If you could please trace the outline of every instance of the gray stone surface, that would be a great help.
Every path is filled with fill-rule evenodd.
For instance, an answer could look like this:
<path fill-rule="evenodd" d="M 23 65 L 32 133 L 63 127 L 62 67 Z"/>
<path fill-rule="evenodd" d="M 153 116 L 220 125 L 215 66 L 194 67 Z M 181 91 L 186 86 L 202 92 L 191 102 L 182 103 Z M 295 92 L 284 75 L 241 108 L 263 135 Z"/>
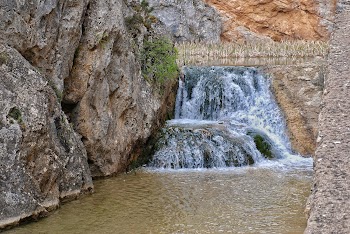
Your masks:
<path fill-rule="evenodd" d="M 331 40 L 331 49 L 329 57 L 329 63 L 328 76 L 325 82 L 325 87 L 323 99 L 323 107 L 319 119 L 319 125 L 318 146 L 316 152 L 314 166 L 315 173 L 313 190 L 309 205 L 310 211 L 307 229 L 304 233 L 350 233 L 350 123 L 350 104 L 349 100 L 350 94 L 350 64 L 349 60 L 350 54 L 350 27 L 349 23 L 350 19 L 350 1 L 346 0 L 340 0 L 338 3 L 334 31 Z"/>
<path fill-rule="evenodd" d="M 335 8 L 337 0 L 315 0 L 318 6 L 317 13 L 320 17 L 320 24 L 326 28 L 329 34 L 333 31 L 334 26 L 334 22 Z"/>
<path fill-rule="evenodd" d="M 84 30 L 71 74 L 65 81 L 64 101 L 70 108 L 70 116 L 75 128 L 82 136 L 83 141 L 86 147 L 93 176 L 105 176 L 126 171 L 134 154 L 136 158 L 138 150 L 153 132 L 161 125 L 168 112 L 172 112 L 176 94 L 176 80 L 169 82 L 167 87 L 160 96 L 143 78 L 140 71 L 142 66 L 137 58 L 138 49 L 135 41 L 142 41 L 146 30 L 143 26 L 139 25 L 141 31 L 136 39 L 130 39 L 124 20 L 124 13 L 130 10 L 121 0 L 111 0 L 109 1 L 91 1 L 84 22 Z"/>
<path fill-rule="evenodd" d="M 62 111 L 56 94 L 42 75 L 33 67 L 14 49 L 0 44 L 0 229 L 8 225 L 12 225 L 25 218 L 41 216 L 59 205 L 60 201 L 74 198 L 80 194 L 93 188 L 86 152 L 80 138 L 71 127 Z"/>
<path fill-rule="evenodd" d="M 171 35 L 174 40 L 178 42 L 187 41 L 195 41 L 218 42 L 220 41 L 220 37 L 222 30 L 222 22 L 221 17 L 214 8 L 206 4 L 201 0 L 150 0 L 148 1 L 153 10 L 151 13 L 159 19 L 160 23 L 156 24 L 156 29 L 161 33 Z"/>
<path fill-rule="evenodd" d="M 175 95 L 176 81 L 170 82 L 160 96 L 141 76 L 141 66 L 137 57 L 142 44 L 144 35 L 148 33 L 145 27 L 141 24 L 135 40 L 130 39 L 130 35 L 125 25 L 125 17 L 133 13 L 133 9 L 127 6 L 125 1 L 119 0 L 97 1 L 92 0 L 74 1 L 57 0 L 9 1 L 0 1 L 0 150 L 0 229 L 7 225 L 15 224 L 22 219 L 44 215 L 49 211 L 58 207 L 60 201 L 74 198 L 79 194 L 92 188 L 91 174 L 88 164 L 87 155 L 94 176 L 104 176 L 124 172 L 132 160 L 140 154 L 143 145 L 151 134 L 160 126 L 173 107 Z M 68 119 L 61 109 L 61 98 L 64 102 L 63 106 L 68 115 Z M 73 126 L 81 135 L 74 132 Z"/>
<path fill-rule="evenodd" d="M 0 41 L 9 45 L 16 49 L 33 65 L 39 68 L 42 73 L 46 74 L 49 79 L 56 85 L 59 90 L 63 91 L 63 79 L 68 76 L 73 63 L 74 54 L 79 42 L 81 34 L 83 17 L 89 0 L 70 1 L 62 0 L 32 0 L 28 1 L 18 0 L 2 0 L 0 3 Z"/>

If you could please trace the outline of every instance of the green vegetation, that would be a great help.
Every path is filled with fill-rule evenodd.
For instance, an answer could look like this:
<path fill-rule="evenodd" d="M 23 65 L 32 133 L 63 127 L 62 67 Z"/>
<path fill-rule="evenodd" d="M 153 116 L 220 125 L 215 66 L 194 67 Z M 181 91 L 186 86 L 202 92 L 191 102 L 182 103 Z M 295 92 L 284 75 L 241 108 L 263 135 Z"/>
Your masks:
<path fill-rule="evenodd" d="M 8 54 L 4 52 L 0 52 L 0 66 L 3 64 L 7 64 L 7 63 L 9 59 L 9 58 Z"/>
<path fill-rule="evenodd" d="M 11 108 L 7 116 L 7 118 L 11 118 L 10 123 L 12 124 L 14 123 L 13 120 L 17 121 L 17 122 L 20 126 L 22 130 L 25 129 L 25 125 L 23 121 L 21 111 L 16 107 L 12 107 L 14 108 Z"/>
<path fill-rule="evenodd" d="M 143 26 L 147 28 L 147 30 L 151 31 L 152 29 L 152 24 L 157 22 L 158 20 L 155 16 L 150 14 L 153 10 L 154 9 L 149 7 L 149 3 L 147 1 L 143 0 L 140 4 L 136 4 L 132 5 L 133 10 L 134 9 L 135 13 L 131 16 L 125 18 L 125 23 L 128 30 L 134 38 L 138 35 L 137 34 L 141 32 L 141 26 Z"/>
<path fill-rule="evenodd" d="M 270 159 L 274 158 L 274 157 L 271 151 L 271 146 L 263 137 L 259 135 L 255 135 L 254 137 L 254 141 L 256 145 L 256 146 L 259 151 L 265 158 Z"/>
<path fill-rule="evenodd" d="M 53 89 L 57 97 L 59 102 L 61 102 L 63 97 L 63 92 L 60 91 L 52 80 L 48 80 L 48 82 L 49 86 Z"/>
<path fill-rule="evenodd" d="M 177 79 L 179 71 L 176 61 L 177 55 L 177 51 L 173 44 L 169 39 L 165 38 L 157 38 L 155 39 L 150 39 L 144 42 L 143 50 L 141 51 L 141 55 L 142 73 L 145 79 L 155 86 L 159 88 L 163 87 L 163 86 L 167 80 Z"/>
<path fill-rule="evenodd" d="M 11 108 L 7 116 L 9 119 L 9 117 L 15 120 L 19 123 L 23 123 L 22 116 L 20 110 L 16 107 L 12 107 L 14 108 Z"/>
<path fill-rule="evenodd" d="M 139 31 L 140 33 L 140 26 L 143 22 L 143 17 L 141 16 L 142 15 L 137 13 L 132 16 L 126 17 L 125 19 L 125 23 L 127 28 L 132 35 L 136 35 Z"/>
<path fill-rule="evenodd" d="M 152 28 L 152 24 L 158 21 L 156 17 L 150 14 L 154 10 L 149 5 L 147 1 L 144 0 L 139 3 L 135 2 L 130 3 L 134 11 L 134 14 L 125 18 L 125 23 L 128 30 L 134 40 L 131 40 L 131 46 L 135 53 L 141 64 L 142 72 L 143 77 L 154 87 L 161 93 L 163 93 L 166 82 L 177 78 L 178 76 L 179 70 L 176 62 L 178 53 L 172 41 L 164 37 L 155 37 Z M 142 33 L 147 28 L 147 32 L 144 36 L 143 41 L 143 45 L 140 46 L 138 35 Z"/>
<path fill-rule="evenodd" d="M 96 34 L 96 38 L 97 44 L 101 46 L 104 50 L 106 47 L 107 42 L 108 44 L 108 39 L 109 35 L 108 32 L 100 32 Z"/>

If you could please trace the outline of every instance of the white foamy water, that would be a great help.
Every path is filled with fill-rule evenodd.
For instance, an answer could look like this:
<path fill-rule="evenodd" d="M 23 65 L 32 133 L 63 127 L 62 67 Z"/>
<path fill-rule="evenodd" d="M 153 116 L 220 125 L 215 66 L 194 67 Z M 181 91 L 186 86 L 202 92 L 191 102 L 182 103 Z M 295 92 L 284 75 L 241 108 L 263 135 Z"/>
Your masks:
<path fill-rule="evenodd" d="M 157 146 L 157 150 L 149 166 L 157 168 L 179 169 L 184 168 L 212 168 L 233 167 L 251 165 L 269 167 L 289 167 L 312 168 L 312 159 L 305 159 L 292 152 L 290 142 L 287 135 L 286 124 L 283 116 L 270 90 L 270 79 L 255 68 L 233 67 L 185 67 L 184 72 L 184 79 L 179 81 L 179 86 L 176 104 L 175 119 L 167 122 L 166 126 L 163 130 Z M 263 139 L 272 155 L 258 150 L 256 144 L 256 137 Z"/>

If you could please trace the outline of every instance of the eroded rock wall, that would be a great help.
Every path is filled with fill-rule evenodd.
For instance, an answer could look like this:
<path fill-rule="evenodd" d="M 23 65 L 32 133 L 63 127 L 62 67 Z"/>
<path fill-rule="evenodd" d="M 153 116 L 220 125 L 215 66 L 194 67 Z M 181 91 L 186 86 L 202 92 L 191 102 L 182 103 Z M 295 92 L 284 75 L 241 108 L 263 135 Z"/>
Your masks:
<path fill-rule="evenodd" d="M 1 107 L 0 142 L 1 146 L 0 173 L 1 192 L 0 197 L 0 228 L 31 216 L 37 216 L 57 207 L 62 200 L 74 197 L 92 188 L 91 171 L 93 176 L 105 176 L 125 172 L 131 160 L 137 158 L 149 136 L 161 126 L 168 114 L 172 113 L 176 92 L 176 79 L 170 82 L 161 90 L 156 90 L 141 76 L 140 53 L 144 36 L 150 34 L 146 27 L 140 24 L 136 34 L 131 35 L 125 24 L 125 18 L 133 14 L 133 10 L 128 5 L 131 1 L 116 0 L 100 1 L 95 0 L 77 1 L 56 0 L 48 1 L 32 0 L 34 1 L 0 1 L 0 8 L 0 60 L 0 80 Z"/>
<path fill-rule="evenodd" d="M 27 217 L 44 215 L 49 211 L 57 207 L 61 200 L 76 198 L 81 192 L 90 191 L 93 187 L 85 149 L 79 137 L 68 122 L 61 108 L 55 93 L 43 76 L 22 57 L 16 50 L 0 44 L 0 192 L 0 229 L 8 225 L 13 224 Z"/>
<path fill-rule="evenodd" d="M 350 105 L 350 80 L 349 78 L 350 66 L 349 58 L 350 54 L 350 27 L 349 23 L 350 19 L 350 9 L 349 0 L 339 0 L 337 8 L 334 33 L 333 31 L 330 46 L 330 52 L 328 60 L 329 64 L 325 81 L 325 89 L 323 95 L 323 103 L 321 112 L 319 118 L 319 131 L 317 141 L 317 147 L 314 159 L 314 173 L 312 194 L 309 200 L 308 211 L 309 217 L 305 234 L 328 233 L 350 233 L 350 153 L 350 117 L 349 113 Z"/>
<path fill-rule="evenodd" d="M 82 28 L 82 23 L 89 0 L 74 1 L 60 0 L 52 0 L 48 1 L 40 0 L 23 1 L 19 0 L 5 0 L 0 2 L 0 41 L 7 44 L 16 49 L 33 65 L 39 69 L 42 74 L 53 82 L 61 93 L 63 89 L 63 79 L 68 76 L 73 63 L 74 53 L 79 44 Z"/>
<path fill-rule="evenodd" d="M 203 0 L 218 10 L 223 18 L 224 23 L 222 39 L 226 41 L 235 41 L 242 42 L 246 41 L 267 40 L 271 39 L 276 41 L 293 39 L 316 40 L 328 40 L 330 32 L 332 28 L 333 16 L 335 9 L 335 0 L 294 0 L 290 1 L 268 0 L 262 0 L 258 1 L 254 0 L 223 1 L 219 0 Z"/>
<path fill-rule="evenodd" d="M 318 118 L 321 108 L 324 78 L 325 74 L 326 66 L 324 61 L 320 61 L 316 62 L 306 62 L 302 65 L 267 66 L 263 70 L 272 77 L 272 89 L 275 96 L 276 100 L 283 112 L 285 117 L 287 126 L 289 131 L 289 135 L 293 150 L 305 156 L 313 156 L 316 148 L 316 140 L 318 132 Z"/>
<path fill-rule="evenodd" d="M 220 37 L 222 30 L 222 21 L 218 12 L 213 8 L 205 3 L 201 0 L 149 0 L 148 2 L 153 9 L 152 14 L 158 18 L 159 22 L 153 26 L 162 34 L 167 34 L 171 36 L 173 40 L 178 42 L 191 41 L 218 42 L 220 41 Z"/>
<path fill-rule="evenodd" d="M 94 176 L 105 176 L 126 171 L 131 159 L 130 156 L 136 148 L 142 145 L 157 127 L 161 125 L 167 112 L 172 112 L 176 93 L 176 80 L 169 82 L 165 90 L 160 94 L 154 90 L 144 79 L 141 74 L 141 66 L 137 56 L 137 41 L 143 41 L 143 32 L 137 38 L 131 39 L 124 22 L 123 10 L 126 13 L 126 5 L 121 1 L 91 1 L 84 22 L 84 31 L 78 51 L 75 58 L 71 74 L 65 81 L 64 103 L 70 107 L 71 119 L 77 131 L 81 134 L 88 153 L 91 169 Z M 141 24 L 140 30 L 147 33 Z"/>

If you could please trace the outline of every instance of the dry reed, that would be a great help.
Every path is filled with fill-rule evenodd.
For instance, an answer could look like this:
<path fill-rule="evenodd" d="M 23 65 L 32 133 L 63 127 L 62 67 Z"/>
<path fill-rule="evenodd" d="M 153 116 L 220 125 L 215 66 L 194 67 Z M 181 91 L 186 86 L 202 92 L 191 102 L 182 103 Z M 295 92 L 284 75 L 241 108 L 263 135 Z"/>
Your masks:
<path fill-rule="evenodd" d="M 186 43 L 179 43 L 175 45 L 179 53 L 178 60 L 178 64 L 187 64 L 187 61 L 191 61 L 195 58 L 196 59 L 212 60 L 223 59 L 246 58 L 272 58 L 285 57 L 294 58 L 317 57 L 317 56 L 324 57 L 328 54 L 329 47 L 327 42 L 317 41 L 285 41 L 281 42 L 258 42 L 242 44 L 230 43 L 192 43 L 194 42 Z"/>

